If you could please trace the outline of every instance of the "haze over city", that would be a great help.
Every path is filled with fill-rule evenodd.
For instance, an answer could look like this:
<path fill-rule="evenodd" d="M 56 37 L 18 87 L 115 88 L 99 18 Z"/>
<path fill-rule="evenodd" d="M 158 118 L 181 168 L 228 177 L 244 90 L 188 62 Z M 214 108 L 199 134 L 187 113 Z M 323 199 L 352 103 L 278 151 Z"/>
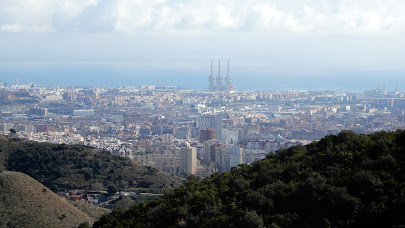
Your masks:
<path fill-rule="evenodd" d="M 178 86 L 191 89 L 207 89 L 207 78 L 210 73 L 210 59 L 230 59 L 231 73 L 236 88 L 246 90 L 330 89 L 360 91 L 384 84 L 392 90 L 405 87 L 403 76 L 405 72 L 402 62 L 405 58 L 403 41 L 405 33 L 405 2 L 399 0 L 383 1 L 219 1 L 96 1 L 55 1 L 49 0 L 35 1 L 24 0 L 20 1 L 0 1 L 0 78 L 10 84 L 17 77 L 21 83 L 33 82 L 42 85 L 110 86 L 150 84 Z"/>
<path fill-rule="evenodd" d="M 98 228 L 113 227 L 287 227 L 405 227 L 405 13 L 405 0 L 111 0 L 0 0 L 0 227 Z"/>

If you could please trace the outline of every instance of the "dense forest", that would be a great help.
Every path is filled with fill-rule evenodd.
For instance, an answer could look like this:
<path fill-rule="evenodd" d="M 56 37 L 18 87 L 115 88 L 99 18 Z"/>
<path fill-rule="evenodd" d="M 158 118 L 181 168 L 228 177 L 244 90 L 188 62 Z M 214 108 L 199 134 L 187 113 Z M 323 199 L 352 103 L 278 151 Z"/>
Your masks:
<path fill-rule="evenodd" d="M 155 200 L 134 205 L 128 210 L 116 210 L 100 219 L 93 227 L 402 227 L 405 223 L 405 131 L 399 130 L 394 132 L 379 132 L 369 135 L 356 134 L 350 131 L 344 131 L 336 135 L 328 136 L 317 142 L 304 146 L 298 146 L 279 151 L 260 161 L 235 167 L 228 173 L 216 174 L 202 180 L 191 176 L 184 185 Z"/>
<path fill-rule="evenodd" d="M 4 169 L 12 171 L 22 172 L 28 175 L 50 188 L 55 188 L 55 186 L 62 188 L 84 188 L 96 183 L 101 183 L 105 189 L 109 186 L 117 186 L 121 188 L 144 188 L 148 190 L 155 189 L 159 189 L 163 190 L 182 184 L 182 179 L 160 172 L 156 169 L 144 167 L 129 159 L 114 155 L 109 152 L 85 146 L 75 145 L 65 145 L 45 143 L 40 143 L 31 141 L 21 140 L 0 135 L 0 170 Z"/>

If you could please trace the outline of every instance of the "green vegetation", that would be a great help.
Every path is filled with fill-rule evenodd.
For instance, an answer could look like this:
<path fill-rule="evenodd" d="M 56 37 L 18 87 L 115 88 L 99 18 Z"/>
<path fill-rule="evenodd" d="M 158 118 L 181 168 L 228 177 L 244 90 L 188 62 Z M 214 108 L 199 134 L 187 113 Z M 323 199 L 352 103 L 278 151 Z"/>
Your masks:
<path fill-rule="evenodd" d="M 119 191 L 118 187 L 114 185 L 110 185 L 109 187 L 108 185 L 108 190 L 107 190 L 109 194 L 114 194 L 118 192 Z"/>
<path fill-rule="evenodd" d="M 113 210 L 117 210 L 115 209 L 124 210 L 129 209 L 130 207 L 136 203 L 139 203 L 153 200 L 161 196 L 161 194 L 149 194 L 145 193 L 147 194 L 139 194 L 128 196 L 120 196 L 120 197 L 116 199 L 111 201 L 106 205 L 103 207 Z"/>
<path fill-rule="evenodd" d="M 192 227 L 393 227 L 405 224 L 405 131 L 399 130 L 395 132 L 380 132 L 369 135 L 359 135 L 346 130 L 336 136 L 332 135 L 306 146 L 297 146 L 278 152 L 250 165 L 240 165 L 227 173 L 217 174 L 205 179 L 189 178 L 186 184 L 155 200 L 136 204 L 126 211 L 118 210 L 102 217 L 93 227 L 177 227 L 181 226 Z"/>
<path fill-rule="evenodd" d="M 96 221 L 103 215 L 111 212 L 111 210 L 106 208 L 96 206 L 79 202 L 68 201 L 69 203 L 79 210 L 84 213 L 88 216 L 94 221 Z"/>
<path fill-rule="evenodd" d="M 116 210 L 114 209 L 118 209 L 122 210 L 129 209 L 133 204 L 134 206 L 135 202 L 130 196 L 120 196 L 119 198 L 112 201 L 111 200 L 107 206 L 106 204 L 106 208 Z"/>
<path fill-rule="evenodd" d="M 128 159 L 116 156 L 108 152 L 90 147 L 75 145 L 62 145 L 46 143 L 39 143 L 11 138 L 4 136 L 0 136 L 0 170 L 5 169 L 24 173 L 32 177 L 53 190 L 60 188 L 84 188 L 98 182 L 107 187 L 111 185 L 132 188 L 142 188 L 154 192 L 161 192 L 166 190 L 160 186 L 172 187 L 180 185 L 181 179 L 157 171 L 156 169 L 144 167 Z"/>
<path fill-rule="evenodd" d="M 9 129 L 9 132 L 12 134 L 16 134 L 16 130 L 14 128 L 10 128 L 12 129 Z"/>
<path fill-rule="evenodd" d="M 32 96 L 27 93 L 10 92 L 10 91 L 4 92 L 6 91 L 2 91 L 2 92 L 0 95 L 0 105 L 9 105 L 33 103 L 38 103 L 38 99 L 33 96 Z"/>

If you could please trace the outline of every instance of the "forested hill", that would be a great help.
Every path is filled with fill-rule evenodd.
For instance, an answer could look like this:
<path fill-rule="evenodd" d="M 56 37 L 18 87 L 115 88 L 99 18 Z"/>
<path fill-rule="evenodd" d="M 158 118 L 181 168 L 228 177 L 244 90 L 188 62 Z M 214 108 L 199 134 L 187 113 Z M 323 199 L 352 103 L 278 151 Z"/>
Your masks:
<path fill-rule="evenodd" d="M 299 146 L 279 151 L 273 155 L 268 155 L 266 159 L 254 163 L 233 168 L 230 173 L 216 174 L 206 179 L 189 178 L 187 183 L 161 198 L 156 200 L 135 205 L 126 211 L 115 211 L 95 223 L 94 227 L 260 227 L 397 227 L 405 225 L 405 131 L 399 130 L 395 132 L 380 132 L 369 135 L 359 135 L 349 131 L 344 131 L 337 135 L 328 136 L 319 141 L 306 146 Z"/>
<path fill-rule="evenodd" d="M 108 152 L 90 147 L 75 145 L 65 145 L 44 143 L 15 139 L 0 135 L 0 170 L 4 169 L 14 171 L 25 173 L 50 188 L 55 185 L 61 188 L 83 188 L 95 183 L 102 183 L 105 189 L 110 185 L 122 186 L 128 188 L 136 187 L 140 188 L 157 189 L 164 187 L 166 189 L 174 186 L 178 186 L 182 183 L 182 179 L 157 171 L 156 169 L 144 167 L 129 159 L 116 156 Z"/>

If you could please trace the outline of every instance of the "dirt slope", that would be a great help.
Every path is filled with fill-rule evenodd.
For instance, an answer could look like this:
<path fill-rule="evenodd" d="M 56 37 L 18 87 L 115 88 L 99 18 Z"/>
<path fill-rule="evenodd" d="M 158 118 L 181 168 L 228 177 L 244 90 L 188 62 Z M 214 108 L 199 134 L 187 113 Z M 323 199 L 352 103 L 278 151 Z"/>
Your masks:
<path fill-rule="evenodd" d="M 43 185 L 32 178 L 22 173 L 6 171 L 2 171 L 0 174 L 0 227 L 78 227 L 81 223 L 86 222 L 91 224 L 95 221 L 89 216 L 68 202 L 64 199 L 59 197 Z"/>

